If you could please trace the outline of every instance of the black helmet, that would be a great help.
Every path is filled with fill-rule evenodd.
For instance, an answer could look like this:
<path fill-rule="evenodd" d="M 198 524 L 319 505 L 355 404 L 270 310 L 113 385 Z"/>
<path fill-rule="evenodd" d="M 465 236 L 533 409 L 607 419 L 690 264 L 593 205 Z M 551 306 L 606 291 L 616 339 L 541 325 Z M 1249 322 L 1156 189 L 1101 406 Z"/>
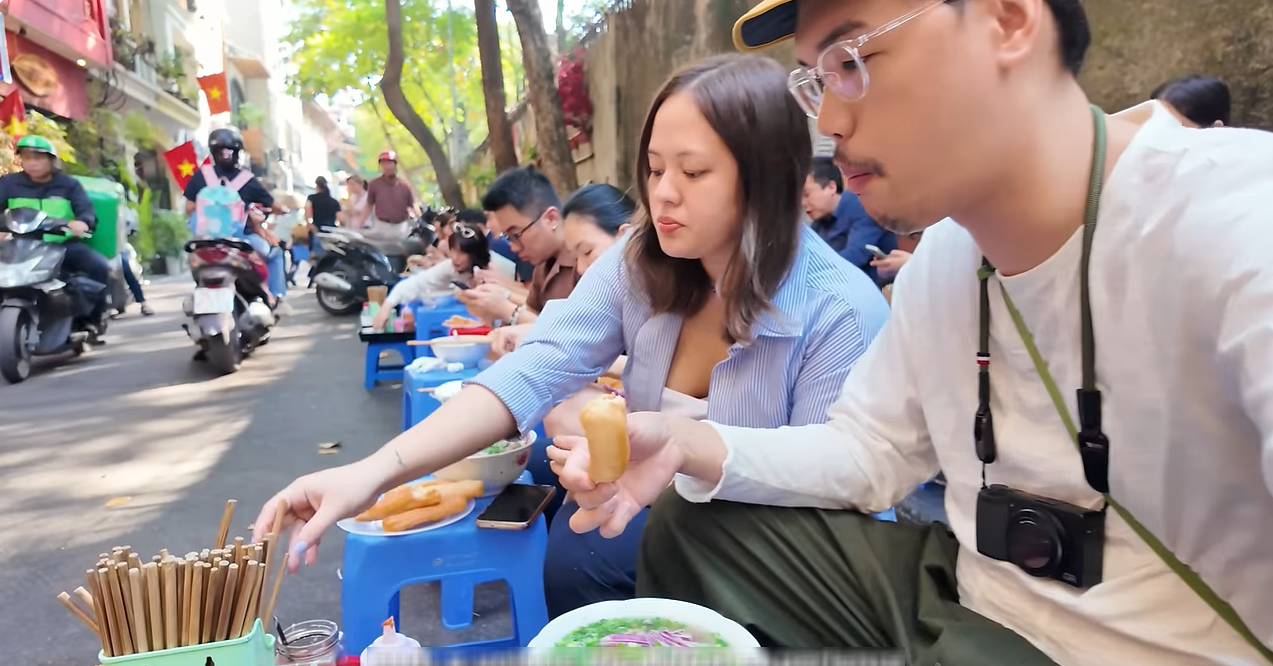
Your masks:
<path fill-rule="evenodd" d="M 242 137 L 238 130 L 232 127 L 215 129 L 209 134 L 208 144 L 214 163 L 224 168 L 238 168 L 240 153 L 244 146 Z"/>
<path fill-rule="evenodd" d="M 211 150 L 222 149 L 228 149 L 236 151 L 242 150 L 244 146 L 243 139 L 239 131 L 232 127 L 214 129 L 210 134 L 208 140 L 208 145 Z"/>

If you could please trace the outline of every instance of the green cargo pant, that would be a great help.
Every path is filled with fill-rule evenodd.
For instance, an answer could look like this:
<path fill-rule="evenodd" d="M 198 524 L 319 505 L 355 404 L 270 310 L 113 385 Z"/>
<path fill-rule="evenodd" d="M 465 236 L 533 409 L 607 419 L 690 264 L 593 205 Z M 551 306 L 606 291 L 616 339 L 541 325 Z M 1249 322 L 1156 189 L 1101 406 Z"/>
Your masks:
<path fill-rule="evenodd" d="M 943 526 L 920 527 L 882 522 L 856 512 L 782 508 L 717 501 L 705 504 L 690 503 L 669 489 L 653 507 L 644 530 L 637 576 L 637 596 L 677 599 L 709 607 L 744 625 L 765 647 L 891 649 L 902 650 L 911 664 L 926 666 L 1055 666 L 1054 662 L 1014 632 L 959 605 L 955 569 L 957 542 Z"/>

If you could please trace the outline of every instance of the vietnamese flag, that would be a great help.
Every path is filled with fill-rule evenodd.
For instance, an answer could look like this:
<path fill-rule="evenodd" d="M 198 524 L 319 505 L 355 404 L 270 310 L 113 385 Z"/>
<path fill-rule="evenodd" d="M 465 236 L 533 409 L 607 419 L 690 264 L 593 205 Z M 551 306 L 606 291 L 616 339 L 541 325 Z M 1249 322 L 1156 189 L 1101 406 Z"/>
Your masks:
<path fill-rule="evenodd" d="M 216 115 L 222 113 L 227 113 L 231 111 L 226 74 L 223 72 L 198 78 L 198 84 L 205 94 L 208 101 L 210 115 Z"/>
<path fill-rule="evenodd" d="M 174 178 L 181 189 L 185 188 L 197 169 L 197 156 L 193 142 L 188 141 L 164 153 L 164 158 Z"/>
<path fill-rule="evenodd" d="M 16 85 L 12 90 L 0 103 L 0 122 L 3 126 L 4 131 L 15 141 L 19 139 L 26 133 L 26 113 L 20 90 Z"/>

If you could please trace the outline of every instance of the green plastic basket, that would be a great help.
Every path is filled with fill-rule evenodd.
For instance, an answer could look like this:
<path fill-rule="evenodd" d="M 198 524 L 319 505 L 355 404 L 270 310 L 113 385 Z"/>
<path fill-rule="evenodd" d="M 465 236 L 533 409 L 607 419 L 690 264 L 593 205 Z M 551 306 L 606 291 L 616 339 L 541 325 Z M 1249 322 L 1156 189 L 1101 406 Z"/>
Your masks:
<path fill-rule="evenodd" d="M 170 649 L 120 657 L 107 657 L 103 654 L 98 654 L 101 666 L 274 666 L 274 636 L 265 632 L 262 622 L 258 618 L 249 634 L 237 639 L 195 646 Z"/>

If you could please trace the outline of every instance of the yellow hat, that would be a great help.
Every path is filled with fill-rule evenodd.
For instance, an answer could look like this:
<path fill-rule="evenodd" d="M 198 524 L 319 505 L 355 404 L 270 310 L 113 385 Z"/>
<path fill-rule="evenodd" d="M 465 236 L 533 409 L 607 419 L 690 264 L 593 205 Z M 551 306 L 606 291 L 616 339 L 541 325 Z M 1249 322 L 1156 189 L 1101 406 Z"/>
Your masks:
<path fill-rule="evenodd" d="M 791 38 L 795 30 L 797 18 L 797 0 L 763 0 L 735 23 L 733 31 L 733 41 L 738 50 L 745 52 L 763 49 Z"/>

